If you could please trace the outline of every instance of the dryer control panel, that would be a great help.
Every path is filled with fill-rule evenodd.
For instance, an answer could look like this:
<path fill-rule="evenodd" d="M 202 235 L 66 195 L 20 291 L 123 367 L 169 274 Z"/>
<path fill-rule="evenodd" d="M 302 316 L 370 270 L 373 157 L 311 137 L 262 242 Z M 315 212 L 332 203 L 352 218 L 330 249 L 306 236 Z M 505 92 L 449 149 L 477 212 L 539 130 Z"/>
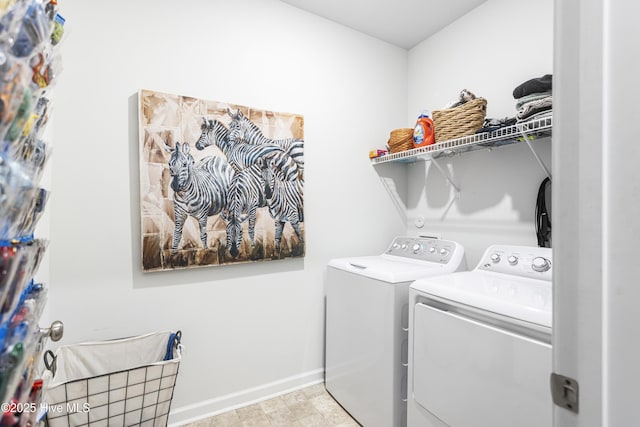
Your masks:
<path fill-rule="evenodd" d="M 537 279 L 551 281 L 552 277 L 552 249 L 548 248 L 521 246 L 500 245 L 491 245 L 485 252 L 481 260 L 476 269 L 491 271 L 512 275 Z"/>
<path fill-rule="evenodd" d="M 384 254 L 425 261 L 443 264 L 447 264 L 453 260 L 459 259 L 464 251 L 461 245 L 455 242 L 451 241 L 419 237 L 396 237 Z"/>

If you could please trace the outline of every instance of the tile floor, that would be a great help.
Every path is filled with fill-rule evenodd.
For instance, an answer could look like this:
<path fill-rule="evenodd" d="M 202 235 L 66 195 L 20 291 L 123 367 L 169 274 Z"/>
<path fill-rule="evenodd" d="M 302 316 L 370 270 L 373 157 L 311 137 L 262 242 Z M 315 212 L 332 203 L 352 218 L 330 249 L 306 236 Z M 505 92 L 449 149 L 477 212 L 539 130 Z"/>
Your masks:
<path fill-rule="evenodd" d="M 317 384 L 300 390 L 218 415 L 195 423 L 189 424 L 184 427 L 359 427 L 358 423 L 352 419 L 349 415 L 328 393 L 322 384 Z"/>

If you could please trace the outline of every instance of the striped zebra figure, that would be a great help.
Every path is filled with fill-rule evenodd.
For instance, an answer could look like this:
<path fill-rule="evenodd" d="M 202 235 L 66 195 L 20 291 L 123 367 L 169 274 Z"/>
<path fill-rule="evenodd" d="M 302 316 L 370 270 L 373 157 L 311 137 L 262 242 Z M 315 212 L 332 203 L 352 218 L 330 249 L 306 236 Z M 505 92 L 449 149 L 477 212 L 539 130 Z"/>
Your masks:
<path fill-rule="evenodd" d="M 207 147 L 213 145 L 217 146 L 225 155 L 231 150 L 232 144 L 229 138 L 229 130 L 224 124 L 217 120 L 208 120 L 203 117 L 203 123 L 201 126 L 201 134 L 195 144 L 196 148 L 199 150 L 203 150 Z"/>
<path fill-rule="evenodd" d="M 290 156 L 285 156 L 282 148 L 278 145 L 269 143 L 259 145 L 242 142 L 234 142 L 229 137 L 229 129 L 218 120 L 208 120 L 205 118 L 201 127 L 201 134 L 195 145 L 197 149 L 202 150 L 211 145 L 217 146 L 225 155 L 229 163 L 238 171 L 249 168 L 258 163 L 263 159 L 270 159 L 277 158 L 281 168 L 286 172 L 286 179 L 291 180 L 297 179 L 298 175 L 298 166 Z"/>
<path fill-rule="evenodd" d="M 172 248 L 172 252 L 176 253 L 181 239 L 184 224 L 188 216 L 192 216 L 198 221 L 202 245 L 207 249 L 207 238 L 206 225 L 208 217 L 221 213 L 227 207 L 228 190 L 234 174 L 234 170 L 223 158 L 215 156 L 206 157 L 196 163 L 190 152 L 189 144 L 176 142 L 176 149 L 167 148 L 171 153 L 169 164 L 171 179 L 170 187 L 174 192 L 174 204 L 175 224 Z"/>
<path fill-rule="evenodd" d="M 276 163 L 264 160 L 261 165 L 262 175 L 265 185 L 265 193 L 270 214 L 275 222 L 275 244 L 276 254 L 280 252 L 281 240 L 285 223 L 289 221 L 302 245 L 305 242 L 300 227 L 300 223 L 304 221 L 303 212 L 303 180 L 289 181 L 284 179 L 283 171 L 278 168 Z"/>
<path fill-rule="evenodd" d="M 255 228 L 257 208 L 266 206 L 266 200 L 263 192 L 264 188 L 260 166 L 259 164 L 238 172 L 234 175 L 229 187 L 228 196 L 228 208 L 223 217 L 227 223 L 227 249 L 234 258 L 238 256 L 242 242 L 243 236 L 242 225 L 246 220 L 248 223 L 248 231 L 252 247 L 255 243 Z"/>
<path fill-rule="evenodd" d="M 227 112 L 232 119 L 229 128 L 229 139 L 234 143 L 242 142 L 253 145 L 272 144 L 279 146 L 289 155 L 296 164 L 298 169 L 298 175 L 302 180 L 304 171 L 304 139 L 292 138 L 275 140 L 266 137 L 258 127 L 253 122 L 243 115 L 242 111 L 239 108 L 235 113 L 228 109 Z"/>

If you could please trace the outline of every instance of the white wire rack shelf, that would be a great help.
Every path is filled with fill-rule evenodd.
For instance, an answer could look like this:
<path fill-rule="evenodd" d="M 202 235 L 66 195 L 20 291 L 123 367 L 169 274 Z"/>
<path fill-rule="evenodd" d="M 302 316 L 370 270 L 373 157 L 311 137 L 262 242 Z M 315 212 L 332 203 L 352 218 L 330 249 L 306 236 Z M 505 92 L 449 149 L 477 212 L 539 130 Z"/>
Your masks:
<path fill-rule="evenodd" d="M 371 159 L 373 165 L 390 162 L 409 163 L 421 160 L 430 160 L 445 156 L 450 156 L 465 152 L 507 145 L 517 143 L 550 136 L 552 132 L 552 116 L 529 121 L 502 128 L 492 132 L 486 132 L 444 141 L 427 146 L 390 154 Z"/>

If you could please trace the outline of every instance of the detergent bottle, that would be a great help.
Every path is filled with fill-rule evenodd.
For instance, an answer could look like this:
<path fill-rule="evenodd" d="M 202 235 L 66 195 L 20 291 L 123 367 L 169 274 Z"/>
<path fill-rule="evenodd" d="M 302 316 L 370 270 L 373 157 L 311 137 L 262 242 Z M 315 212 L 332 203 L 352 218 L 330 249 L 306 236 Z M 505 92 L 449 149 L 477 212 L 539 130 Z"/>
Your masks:
<path fill-rule="evenodd" d="M 423 111 L 419 116 L 414 129 L 414 134 L 413 136 L 414 140 L 413 144 L 414 148 L 430 145 L 434 143 L 434 125 L 432 120 L 429 116 L 428 112 Z"/>

